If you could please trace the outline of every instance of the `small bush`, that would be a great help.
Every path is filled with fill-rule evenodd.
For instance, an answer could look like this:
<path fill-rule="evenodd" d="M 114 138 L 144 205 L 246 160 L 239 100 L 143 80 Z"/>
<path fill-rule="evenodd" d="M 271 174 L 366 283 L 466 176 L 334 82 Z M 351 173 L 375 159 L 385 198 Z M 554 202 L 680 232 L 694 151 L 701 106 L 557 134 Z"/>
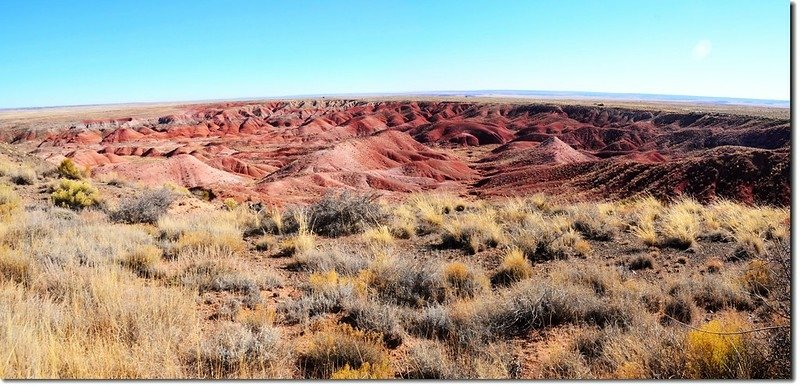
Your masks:
<path fill-rule="evenodd" d="M 701 326 L 700 331 L 694 330 L 690 331 L 687 337 L 687 347 L 688 369 L 692 377 L 700 379 L 715 379 L 748 377 L 747 357 L 746 335 L 720 335 L 715 333 L 726 333 L 739 332 L 749 328 L 749 324 L 746 319 L 737 314 L 724 314 Z"/>
<path fill-rule="evenodd" d="M 18 185 L 31 185 L 35 183 L 37 178 L 36 173 L 34 170 L 28 167 L 20 167 L 11 173 L 11 181 Z"/>
<path fill-rule="evenodd" d="M 389 379 L 393 377 L 393 373 L 388 362 L 385 362 L 373 365 L 368 362 L 364 362 L 358 369 L 352 369 L 348 363 L 341 369 L 332 374 L 331 379 L 336 380 L 359 379 L 365 380 L 368 379 Z"/>
<path fill-rule="evenodd" d="M 237 323 L 229 322 L 224 322 L 205 339 L 201 343 L 198 352 L 190 351 L 190 361 L 199 372 L 198 376 L 212 378 L 222 378 L 248 376 L 271 376 L 278 372 L 277 366 L 282 356 L 280 345 L 281 341 L 280 331 L 272 326 L 247 327 Z"/>
<path fill-rule="evenodd" d="M 138 223 L 156 224 L 158 220 L 168 209 L 174 200 L 174 194 L 167 189 L 163 188 L 158 190 L 144 192 L 142 195 L 121 201 L 117 209 L 109 214 L 112 221 L 131 224 Z"/>
<path fill-rule="evenodd" d="M 239 207 L 239 203 L 234 199 L 229 197 L 223 200 L 223 204 L 227 210 L 231 210 L 231 211 Z"/>
<path fill-rule="evenodd" d="M 377 195 L 359 195 L 343 190 L 339 195 L 329 194 L 308 208 L 310 229 L 315 233 L 326 237 L 336 237 L 359 233 L 371 226 L 379 225 L 385 218 L 382 208 L 377 202 Z"/>
<path fill-rule="evenodd" d="M 493 213 L 482 213 L 480 214 L 470 214 L 466 215 L 462 218 L 455 220 L 444 225 L 444 233 L 442 237 L 442 246 L 452 248 L 461 248 L 468 252 L 473 254 L 486 249 L 496 247 L 504 241 L 505 237 L 501 227 L 495 222 Z"/>
<path fill-rule="evenodd" d="M 298 365 L 305 378 L 327 379 L 347 365 L 351 368 L 361 369 L 364 364 L 368 363 L 372 366 L 377 366 L 382 370 L 381 375 L 387 375 L 392 373 L 384 370 L 388 367 L 389 358 L 381 343 L 381 337 L 376 334 L 368 333 L 355 329 L 347 325 L 337 325 L 336 327 L 320 332 L 313 336 L 310 346 L 298 357 Z"/>
<path fill-rule="evenodd" d="M 313 272 L 323 272 L 334 271 L 341 275 L 355 275 L 360 271 L 367 268 L 368 264 L 367 260 L 361 256 L 342 251 L 338 249 L 327 251 L 313 251 L 295 256 L 296 265 L 300 268 Z"/>
<path fill-rule="evenodd" d="M 653 269 L 653 259 L 648 256 L 638 256 L 631 261 L 628 266 L 630 270 L 634 270 Z"/>
<path fill-rule="evenodd" d="M 315 247 L 316 241 L 313 233 L 307 232 L 299 232 L 298 234 L 282 241 L 280 249 L 282 254 L 288 256 L 292 256 L 311 252 Z"/>
<path fill-rule="evenodd" d="M 21 284 L 30 284 L 34 267 L 30 259 L 22 257 L 18 252 L 11 250 L 4 246 L 0 246 L 0 280 L 9 280 Z"/>
<path fill-rule="evenodd" d="M 163 276 L 163 273 L 158 270 L 156 266 L 162 256 L 162 250 L 153 245 L 144 245 L 137 248 L 126 256 L 122 261 L 122 265 L 132 271 L 138 276 L 146 278 L 151 278 Z"/>
<path fill-rule="evenodd" d="M 65 158 L 59 165 L 57 169 L 59 175 L 63 178 L 75 180 L 79 180 L 83 178 L 85 173 L 79 169 L 79 167 L 69 158 Z"/>
<path fill-rule="evenodd" d="M 367 331 L 381 334 L 384 343 L 388 348 L 393 349 L 401 345 L 403 341 L 404 332 L 400 324 L 397 314 L 396 308 L 370 300 L 354 300 L 349 302 L 345 307 L 345 315 L 342 319 L 342 322 L 364 331 Z"/>
<path fill-rule="evenodd" d="M 13 188 L 7 185 L 0 185 L 0 217 L 5 217 L 10 215 L 19 208 L 21 201 L 19 195 L 15 192 Z"/>
<path fill-rule="evenodd" d="M 675 320 L 686 324 L 692 323 L 694 310 L 691 300 L 687 297 L 678 295 L 679 296 L 673 296 L 668 299 L 664 307 L 664 314 Z M 673 321 L 665 317 L 664 323 L 669 323 Z"/>
<path fill-rule="evenodd" d="M 744 272 L 741 277 L 741 282 L 751 294 L 767 297 L 769 294 L 773 285 L 773 275 L 766 261 L 758 259 L 749 262 Z"/>
<path fill-rule="evenodd" d="M 66 179 L 62 179 L 54 192 L 52 193 L 51 198 L 55 205 L 72 209 L 82 209 L 99 205 L 100 201 L 98 190 L 87 181 L 75 181 Z"/>
<path fill-rule="evenodd" d="M 512 248 L 506 252 L 502 263 L 495 273 L 492 277 L 492 283 L 498 285 L 506 285 L 530 278 L 533 273 L 533 268 L 530 263 L 525 257 L 522 251 L 518 248 Z"/>
<path fill-rule="evenodd" d="M 377 246 L 388 246 L 394 244 L 394 238 L 390 230 L 387 226 L 381 226 L 368 229 L 364 232 L 363 237 L 366 243 Z"/>
<path fill-rule="evenodd" d="M 487 278 L 480 272 L 460 262 L 453 262 L 444 266 L 443 271 L 443 275 L 448 295 L 460 298 L 468 297 L 469 298 L 476 296 L 487 288 L 488 284 Z"/>

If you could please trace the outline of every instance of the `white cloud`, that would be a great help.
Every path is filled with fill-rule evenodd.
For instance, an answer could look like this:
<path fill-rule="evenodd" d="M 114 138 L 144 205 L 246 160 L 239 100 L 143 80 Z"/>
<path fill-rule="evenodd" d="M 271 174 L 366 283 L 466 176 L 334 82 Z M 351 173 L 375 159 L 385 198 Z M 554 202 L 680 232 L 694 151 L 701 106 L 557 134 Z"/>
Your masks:
<path fill-rule="evenodd" d="M 701 60 L 704 59 L 710 55 L 712 46 L 710 40 L 704 39 L 696 43 L 696 44 L 692 50 L 692 57 L 697 60 Z"/>

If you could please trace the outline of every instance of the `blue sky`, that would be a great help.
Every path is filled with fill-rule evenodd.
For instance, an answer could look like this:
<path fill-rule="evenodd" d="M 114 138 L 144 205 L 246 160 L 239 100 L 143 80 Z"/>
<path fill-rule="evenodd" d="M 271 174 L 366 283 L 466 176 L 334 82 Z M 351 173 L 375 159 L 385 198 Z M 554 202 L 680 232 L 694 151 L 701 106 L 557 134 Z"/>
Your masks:
<path fill-rule="evenodd" d="M 421 1 L 380 0 L 360 1 L 65 1 L 5 0 L 0 3 L 0 107 L 14 107 L 279 96 L 305 94 L 363 93 L 497 89 L 623 92 L 776 99 L 789 100 L 789 1 L 772 0 L 683 0 Z"/>

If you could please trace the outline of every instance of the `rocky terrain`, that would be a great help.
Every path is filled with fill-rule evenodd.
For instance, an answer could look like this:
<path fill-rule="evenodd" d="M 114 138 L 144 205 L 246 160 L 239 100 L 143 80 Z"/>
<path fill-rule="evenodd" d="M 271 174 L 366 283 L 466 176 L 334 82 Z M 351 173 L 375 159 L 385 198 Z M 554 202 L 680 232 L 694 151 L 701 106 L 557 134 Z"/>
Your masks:
<path fill-rule="evenodd" d="M 687 194 L 705 203 L 719 196 L 748 203 L 788 205 L 790 197 L 789 171 L 790 119 L 774 114 L 725 113 L 633 107 L 489 101 L 417 101 L 327 100 L 323 99 L 178 105 L 141 111 L 133 108 L 129 117 L 107 114 L 83 114 L 79 110 L 36 119 L 12 119 L 11 114 L 0 114 L 1 138 L 55 164 L 67 156 L 97 176 L 111 174 L 152 186 L 170 182 L 187 187 L 204 187 L 237 199 L 273 202 L 307 201 L 331 188 L 376 189 L 390 196 L 402 193 L 435 190 L 486 197 L 535 192 L 590 199 L 616 199 L 646 192 L 662 199 Z"/>

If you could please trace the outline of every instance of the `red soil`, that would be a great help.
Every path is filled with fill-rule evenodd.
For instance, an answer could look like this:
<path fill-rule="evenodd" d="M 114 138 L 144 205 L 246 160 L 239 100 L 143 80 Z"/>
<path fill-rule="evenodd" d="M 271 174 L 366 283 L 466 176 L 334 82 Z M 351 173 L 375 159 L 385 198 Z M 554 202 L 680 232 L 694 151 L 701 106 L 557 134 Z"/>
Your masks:
<path fill-rule="evenodd" d="M 789 173 L 790 120 L 717 113 L 680 113 L 591 106 L 441 102 L 382 102 L 317 100 L 313 101 L 238 102 L 186 106 L 183 112 L 159 117 L 81 120 L 68 125 L 56 124 L 40 127 L 14 127 L 3 134 L 9 141 L 22 145 L 55 162 L 63 156 L 73 157 L 78 164 L 93 167 L 93 174 L 114 173 L 155 186 L 169 180 L 187 186 L 208 186 L 261 200 L 286 201 L 311 199 L 331 188 L 374 189 L 397 194 L 437 188 L 481 195 L 502 195 L 538 192 L 588 198 L 621 198 L 644 192 L 665 198 L 686 194 L 702 200 L 725 197 L 747 202 L 789 205 L 790 190 Z"/>

